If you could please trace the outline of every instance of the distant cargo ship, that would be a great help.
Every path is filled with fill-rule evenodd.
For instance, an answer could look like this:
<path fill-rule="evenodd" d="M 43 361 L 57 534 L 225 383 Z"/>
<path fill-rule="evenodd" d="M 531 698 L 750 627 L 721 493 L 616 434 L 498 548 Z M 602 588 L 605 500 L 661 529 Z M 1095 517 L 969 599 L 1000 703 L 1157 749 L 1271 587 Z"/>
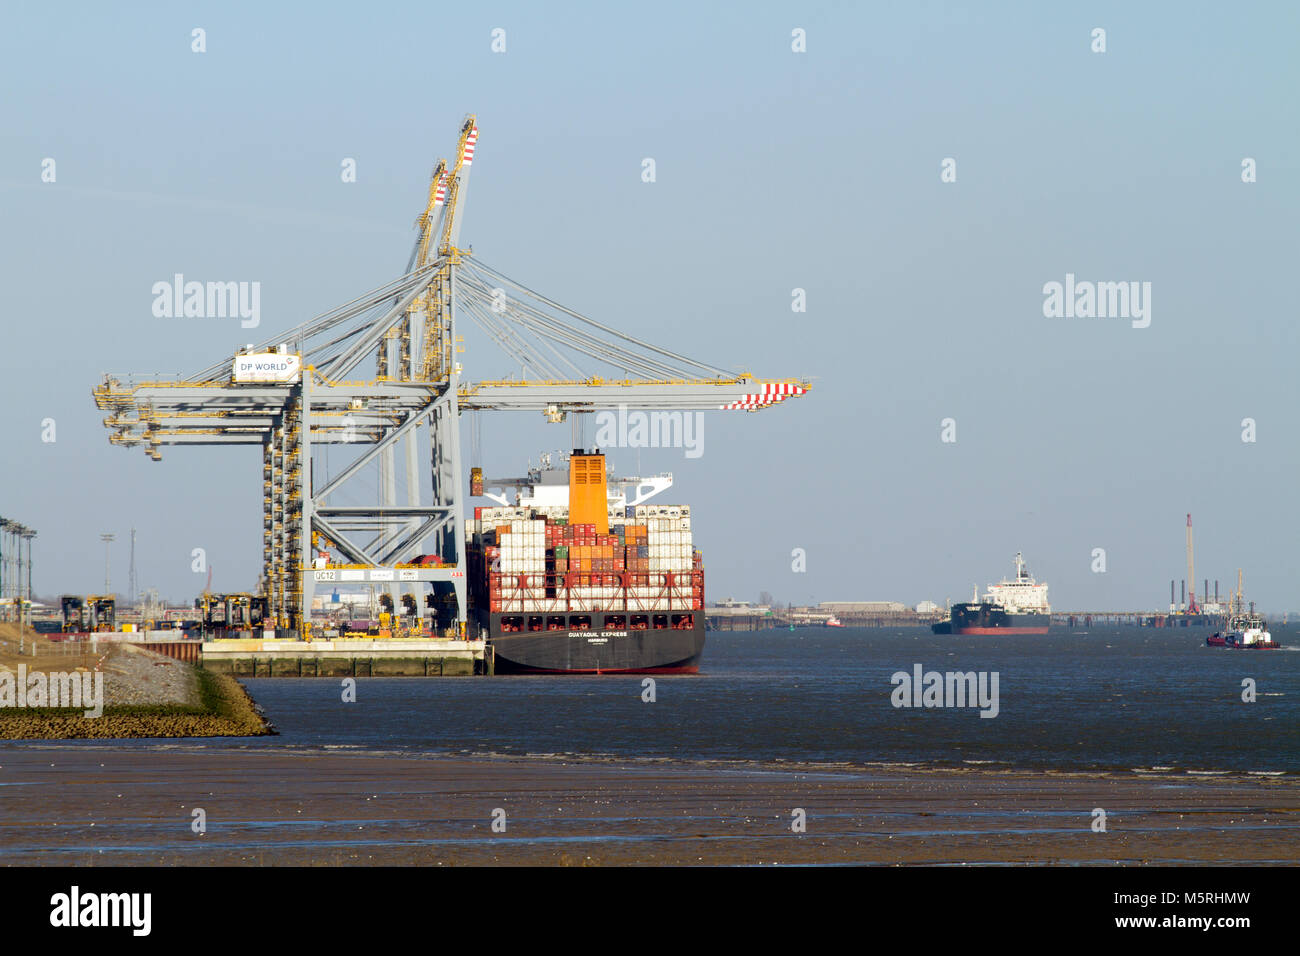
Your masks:
<path fill-rule="evenodd" d="M 470 604 L 475 631 L 492 645 L 496 672 L 542 674 L 697 673 L 705 639 L 704 576 L 701 556 L 692 546 L 690 507 L 640 503 L 671 485 L 671 475 L 608 481 L 604 454 L 577 451 L 553 468 L 549 456 L 525 478 L 485 482 L 477 473 L 471 477 L 472 492 L 500 502 L 502 507 L 478 507 L 467 530 Z M 485 492 L 490 486 L 514 488 L 516 500 Z M 624 489 L 635 490 L 636 498 L 630 503 Z"/>
<path fill-rule="evenodd" d="M 1048 585 L 1038 583 L 1028 572 L 1020 552 L 1015 557 L 1016 575 L 1013 580 L 1002 580 L 999 584 L 990 586 L 981 601 L 976 593 L 972 602 L 952 604 L 949 620 L 937 622 L 931 626 L 935 634 L 962 634 L 985 635 L 1013 634 L 1018 635 L 1045 635 L 1049 632 L 1051 610 L 1047 598 Z"/>

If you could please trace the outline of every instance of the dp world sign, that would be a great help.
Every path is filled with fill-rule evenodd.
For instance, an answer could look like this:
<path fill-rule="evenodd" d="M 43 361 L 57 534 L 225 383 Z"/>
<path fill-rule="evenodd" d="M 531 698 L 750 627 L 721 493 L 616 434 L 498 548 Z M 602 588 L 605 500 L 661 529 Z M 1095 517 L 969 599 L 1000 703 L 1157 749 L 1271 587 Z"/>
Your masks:
<path fill-rule="evenodd" d="M 235 357 L 233 367 L 233 380 L 237 383 L 267 382 L 276 383 L 287 383 L 297 381 L 300 369 L 301 361 L 299 356 L 276 353 L 239 355 Z"/>

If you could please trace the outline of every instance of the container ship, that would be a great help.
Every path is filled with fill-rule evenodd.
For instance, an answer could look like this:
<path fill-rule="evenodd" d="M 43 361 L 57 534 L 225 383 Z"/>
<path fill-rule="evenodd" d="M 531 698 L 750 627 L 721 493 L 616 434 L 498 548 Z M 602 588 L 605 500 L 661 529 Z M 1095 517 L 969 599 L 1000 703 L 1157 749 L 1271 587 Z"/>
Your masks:
<path fill-rule="evenodd" d="M 1045 635 L 1049 631 L 1051 610 L 1047 598 L 1048 585 L 1038 583 L 1028 572 L 1020 552 L 1015 556 L 1016 576 L 1011 580 L 1002 580 L 999 584 L 989 586 L 982 600 L 975 593 L 972 602 L 951 605 L 949 620 L 937 622 L 931 626 L 935 634 L 1013 635 Z"/>
<path fill-rule="evenodd" d="M 497 673 L 574 674 L 697 673 L 705 639 L 704 576 L 701 554 L 693 548 L 690 506 L 643 503 L 671 485 L 671 475 L 610 480 L 604 454 L 577 450 L 553 466 L 549 455 L 524 478 L 485 481 L 477 469 L 471 474 L 471 494 L 499 501 L 501 506 L 476 508 L 466 527 L 469 602 L 472 628 L 492 646 Z M 489 486 L 515 490 L 514 504 L 504 495 L 484 493 Z"/>

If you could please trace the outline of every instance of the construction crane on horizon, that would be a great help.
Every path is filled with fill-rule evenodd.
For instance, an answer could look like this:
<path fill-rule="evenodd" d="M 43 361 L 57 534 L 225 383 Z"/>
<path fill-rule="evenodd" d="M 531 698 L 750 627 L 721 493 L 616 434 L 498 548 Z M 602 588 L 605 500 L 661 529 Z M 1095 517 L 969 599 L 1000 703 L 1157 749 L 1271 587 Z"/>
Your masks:
<path fill-rule="evenodd" d="M 1194 570 L 1193 545 L 1193 530 L 1191 513 L 1187 513 L 1186 530 L 1186 554 L 1188 573 L 1187 581 L 1188 597 L 1186 608 L 1186 614 L 1200 614 L 1201 610 L 1196 601 Z"/>
<path fill-rule="evenodd" d="M 810 383 L 797 379 L 760 379 L 714 366 L 633 337 L 556 302 L 491 267 L 458 245 L 479 127 L 473 114 L 463 121 L 453 162 L 437 161 L 405 274 L 320 316 L 227 357 L 184 379 L 164 380 L 108 374 L 92 392 L 114 444 L 142 447 L 156 461 L 163 445 L 252 445 L 261 447 L 263 462 L 263 582 L 270 618 L 309 637 L 312 604 L 317 583 L 366 582 L 389 588 L 430 584 L 438 598 L 452 603 L 463 635 L 467 609 L 459 416 L 462 411 L 500 410 L 541 412 L 549 422 L 620 405 L 651 410 L 763 410 L 807 393 Z M 466 316 L 529 377 L 462 383 L 457 324 Z M 368 446 L 345 468 L 318 482 L 313 474 L 313 451 L 339 444 Z M 432 499 L 421 504 L 418 434 L 428 434 Z M 346 491 L 373 462 L 379 466 L 379 494 Z M 397 504 L 395 473 L 398 448 L 405 447 L 407 503 Z M 412 564 L 431 538 L 439 564 Z M 340 497 L 366 498 L 371 504 L 340 503 Z M 367 358 L 374 361 L 374 373 L 357 372 Z M 583 365 L 590 360 L 608 370 L 601 373 Z"/>

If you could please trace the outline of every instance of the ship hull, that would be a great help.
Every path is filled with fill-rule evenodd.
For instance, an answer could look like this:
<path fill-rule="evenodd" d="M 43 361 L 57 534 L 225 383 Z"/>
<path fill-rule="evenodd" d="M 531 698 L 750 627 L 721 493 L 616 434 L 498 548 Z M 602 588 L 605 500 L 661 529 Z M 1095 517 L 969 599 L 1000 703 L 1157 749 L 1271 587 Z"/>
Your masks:
<path fill-rule="evenodd" d="M 1244 643 L 1238 638 L 1234 636 L 1225 637 L 1216 635 L 1206 639 L 1209 647 L 1219 647 L 1229 649 L 1256 649 L 1260 650 L 1273 649 L 1281 649 L 1282 645 L 1272 641 L 1255 641 L 1248 643 Z"/>
<path fill-rule="evenodd" d="M 493 649 L 495 671 L 499 674 L 692 674 L 698 671 L 705 641 L 704 614 L 696 612 L 690 627 L 654 628 L 635 630 L 605 620 L 614 615 L 590 614 L 590 629 L 573 630 L 509 631 L 502 625 L 503 614 L 489 614 L 486 636 Z"/>
<path fill-rule="evenodd" d="M 977 635 L 993 636 L 1010 635 L 1039 636 L 1049 634 L 1050 615 L 1045 613 L 1009 613 L 997 604 L 954 604 L 948 621 L 938 622 L 931 627 L 935 634 Z"/>

